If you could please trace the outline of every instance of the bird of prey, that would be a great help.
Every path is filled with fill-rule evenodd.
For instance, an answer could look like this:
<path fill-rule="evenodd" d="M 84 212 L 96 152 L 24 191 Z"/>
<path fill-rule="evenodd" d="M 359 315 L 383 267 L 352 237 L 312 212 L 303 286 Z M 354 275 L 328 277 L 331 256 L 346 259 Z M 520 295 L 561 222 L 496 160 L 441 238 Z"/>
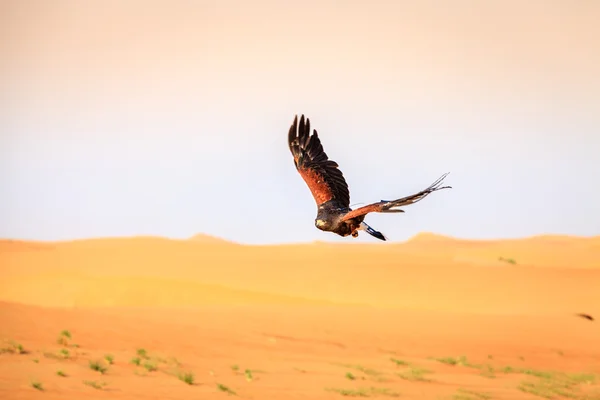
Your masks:
<path fill-rule="evenodd" d="M 399 207 L 410 205 L 421 200 L 434 191 L 449 188 L 451 186 L 440 186 L 447 173 L 442 176 L 427 188 L 417 193 L 395 200 L 383 200 L 352 210 L 350 206 L 350 198 L 348 186 L 343 175 L 336 162 L 329 159 L 323 148 L 316 130 L 310 131 L 310 121 L 302 115 L 299 122 L 297 114 L 288 132 L 288 144 L 293 157 L 296 169 L 307 185 L 316 201 L 317 211 L 315 226 L 322 231 L 335 233 L 343 237 L 350 235 L 356 239 L 359 230 L 363 230 L 377 239 L 386 240 L 384 235 L 370 227 L 364 220 L 366 215 L 373 212 L 388 213 L 404 213 Z"/>

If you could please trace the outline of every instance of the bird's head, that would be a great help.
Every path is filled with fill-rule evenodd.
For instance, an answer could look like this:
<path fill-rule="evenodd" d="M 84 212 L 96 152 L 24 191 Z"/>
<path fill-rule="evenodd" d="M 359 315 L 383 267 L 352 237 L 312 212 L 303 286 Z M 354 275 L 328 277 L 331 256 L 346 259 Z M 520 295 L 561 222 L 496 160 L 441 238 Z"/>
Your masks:
<path fill-rule="evenodd" d="M 326 220 L 320 219 L 317 218 L 315 221 L 315 225 L 318 229 L 322 230 L 326 230 L 328 226 L 328 222 Z"/>

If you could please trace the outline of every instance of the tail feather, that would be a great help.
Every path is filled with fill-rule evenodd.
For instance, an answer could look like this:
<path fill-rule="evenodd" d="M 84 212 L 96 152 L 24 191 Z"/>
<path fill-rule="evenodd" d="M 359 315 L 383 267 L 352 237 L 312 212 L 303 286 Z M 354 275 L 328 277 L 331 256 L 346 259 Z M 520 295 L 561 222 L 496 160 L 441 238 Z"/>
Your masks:
<path fill-rule="evenodd" d="M 380 232 L 375 230 L 363 221 L 360 226 L 360 229 L 364 230 L 372 236 L 383 241 L 387 240 L 385 236 Z"/>

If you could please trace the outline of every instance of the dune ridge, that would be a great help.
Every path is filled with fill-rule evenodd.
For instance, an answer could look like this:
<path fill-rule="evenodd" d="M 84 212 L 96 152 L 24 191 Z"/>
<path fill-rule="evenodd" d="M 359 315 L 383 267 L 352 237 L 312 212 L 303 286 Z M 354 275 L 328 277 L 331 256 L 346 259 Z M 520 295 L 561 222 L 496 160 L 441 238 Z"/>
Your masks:
<path fill-rule="evenodd" d="M 265 303 L 347 304 L 408 309 L 490 313 L 564 313 L 585 311 L 600 314 L 600 291 L 592 289 L 600 286 L 600 255 L 596 239 L 559 236 L 541 236 L 523 239 L 484 241 L 463 240 L 430 234 L 422 234 L 406 242 L 388 245 L 369 244 L 341 245 L 290 244 L 254 246 L 242 245 L 216 240 L 179 240 L 157 237 L 104 238 L 57 242 L 0 241 L 1 282 L 0 300 L 36 305 L 73 306 L 184 306 L 208 304 Z"/>

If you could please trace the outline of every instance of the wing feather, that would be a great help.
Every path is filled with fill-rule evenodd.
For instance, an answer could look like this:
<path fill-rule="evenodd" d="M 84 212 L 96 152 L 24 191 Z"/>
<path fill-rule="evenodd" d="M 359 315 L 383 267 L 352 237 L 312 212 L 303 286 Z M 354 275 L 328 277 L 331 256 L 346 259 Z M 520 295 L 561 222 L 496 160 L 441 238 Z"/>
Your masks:
<path fill-rule="evenodd" d="M 416 193 L 396 200 L 389 201 L 383 200 L 379 202 L 370 204 L 348 212 L 342 217 L 342 221 L 346 221 L 350 219 L 365 215 L 372 212 L 391 213 L 401 213 L 405 211 L 397 208 L 398 207 L 410 205 L 419 201 L 426 197 L 432 193 L 439 190 L 451 188 L 451 186 L 440 186 L 444 179 L 448 174 L 448 172 L 439 178 L 427 188 Z"/>
<path fill-rule="evenodd" d="M 338 164 L 334 161 L 329 159 L 325 152 L 319 137 L 317 131 L 313 129 L 312 136 L 310 130 L 310 120 L 302 115 L 299 122 L 296 115 L 288 133 L 288 145 L 293 156 L 295 165 L 297 170 L 308 186 L 317 204 L 317 206 L 333 199 L 339 201 L 341 206 L 345 207 L 349 207 L 350 199 L 348 186 Z"/>

